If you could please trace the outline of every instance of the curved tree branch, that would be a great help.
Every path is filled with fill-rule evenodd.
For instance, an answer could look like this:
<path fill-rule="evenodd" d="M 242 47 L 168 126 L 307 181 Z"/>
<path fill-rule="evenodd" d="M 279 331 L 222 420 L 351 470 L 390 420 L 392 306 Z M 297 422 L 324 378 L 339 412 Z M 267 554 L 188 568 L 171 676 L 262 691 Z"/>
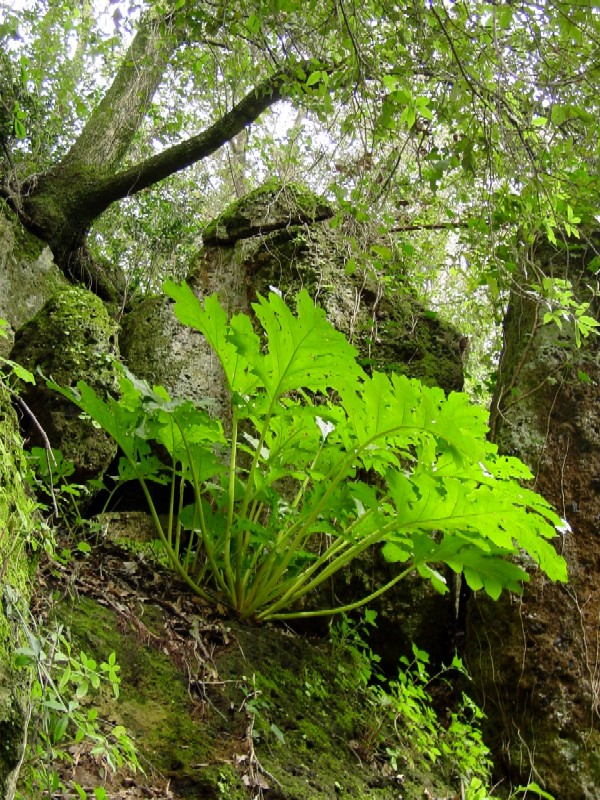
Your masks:
<path fill-rule="evenodd" d="M 260 83 L 227 113 L 201 133 L 171 147 L 159 154 L 151 157 L 108 178 L 104 184 L 99 187 L 98 200 L 105 208 L 114 202 L 141 191 L 209 156 L 251 124 L 266 110 L 285 97 L 284 86 L 290 76 L 289 72 L 280 71 Z"/>
<path fill-rule="evenodd" d="M 263 80 L 229 111 L 201 133 L 135 165 L 115 173 L 105 167 L 100 157 L 95 166 L 67 158 L 52 171 L 40 177 L 34 189 L 26 197 L 21 217 L 29 229 L 42 238 L 50 245 L 58 262 L 72 275 L 71 263 L 73 251 L 79 251 L 93 221 L 113 203 L 143 190 L 209 156 L 251 124 L 268 108 L 290 94 L 285 87 L 300 69 L 314 69 L 315 63 L 295 63 Z"/>

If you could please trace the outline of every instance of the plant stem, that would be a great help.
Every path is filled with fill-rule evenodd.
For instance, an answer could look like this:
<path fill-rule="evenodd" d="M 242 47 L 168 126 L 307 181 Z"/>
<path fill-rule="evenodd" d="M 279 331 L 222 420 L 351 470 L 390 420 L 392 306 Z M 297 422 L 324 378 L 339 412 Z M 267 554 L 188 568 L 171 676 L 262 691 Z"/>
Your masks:
<path fill-rule="evenodd" d="M 175 552 L 176 556 L 180 561 L 181 533 L 181 522 L 180 517 L 183 506 L 185 483 L 182 468 L 181 483 L 180 481 L 179 492 L 178 509 L 177 518 L 175 524 Z"/>
<path fill-rule="evenodd" d="M 172 457 L 171 478 L 170 496 L 169 503 L 169 518 L 167 530 L 167 539 L 170 547 L 172 545 L 173 522 L 174 516 L 175 490 L 176 480 L 176 459 L 174 453 Z M 173 426 L 171 422 L 171 429 Z"/>
<path fill-rule="evenodd" d="M 269 607 L 257 615 L 257 620 L 264 621 L 268 619 L 276 619 L 307 618 L 321 616 L 328 616 L 351 611 L 367 604 L 383 594 L 416 569 L 416 565 L 411 565 L 383 586 L 374 592 L 358 601 L 331 609 L 313 611 L 301 612 L 272 613 Z"/>
<path fill-rule="evenodd" d="M 207 601 L 211 603 L 215 603 L 215 598 L 206 592 L 197 585 L 181 565 L 168 541 L 158 515 L 149 490 L 143 477 L 138 474 L 137 477 L 147 501 L 157 532 L 167 552 L 170 562 L 177 573 L 194 592 Z M 137 475 L 136 465 L 131 459 L 130 461 Z"/>
<path fill-rule="evenodd" d="M 228 488 L 228 501 L 223 556 L 225 576 L 230 592 L 232 601 L 237 609 L 239 589 L 237 585 L 237 577 L 240 567 L 239 559 L 241 558 L 241 534 L 239 530 L 236 539 L 236 564 L 235 577 L 231 563 L 231 547 L 232 531 L 235 503 L 235 487 L 237 452 L 238 426 L 238 414 L 233 408 L 230 458 Z"/>
<path fill-rule="evenodd" d="M 296 508 L 304 495 L 307 486 L 310 480 L 310 472 L 315 469 L 318 460 L 323 448 L 325 442 L 322 441 L 310 467 L 308 468 L 307 473 L 302 483 L 297 492 L 296 496 L 291 504 L 291 508 Z"/>
<path fill-rule="evenodd" d="M 218 586 L 233 604 L 235 597 L 225 582 L 215 559 L 213 550 L 203 514 L 202 501 L 199 482 L 195 463 L 186 436 L 179 423 L 177 422 L 188 458 L 191 473 L 195 504 L 198 511 L 199 520 L 202 537 L 202 541 L 210 564 L 211 572 Z M 178 561 L 177 563 L 182 572 L 185 572 Z"/>
<path fill-rule="evenodd" d="M 306 570 L 288 583 L 289 588 L 285 590 L 285 584 L 280 587 L 280 592 L 275 592 L 277 584 L 273 587 L 272 597 L 280 594 L 279 599 L 270 606 L 271 610 L 276 610 L 284 606 L 293 603 L 314 589 L 345 566 L 362 552 L 374 545 L 380 543 L 385 536 L 396 527 L 395 517 L 387 524 L 373 531 L 369 534 L 349 544 L 347 538 L 338 539 Z M 365 519 L 366 513 L 345 530 L 346 534 L 354 527 Z M 323 570 L 318 571 L 325 562 L 330 562 Z M 262 602 L 270 602 L 268 595 Z"/>

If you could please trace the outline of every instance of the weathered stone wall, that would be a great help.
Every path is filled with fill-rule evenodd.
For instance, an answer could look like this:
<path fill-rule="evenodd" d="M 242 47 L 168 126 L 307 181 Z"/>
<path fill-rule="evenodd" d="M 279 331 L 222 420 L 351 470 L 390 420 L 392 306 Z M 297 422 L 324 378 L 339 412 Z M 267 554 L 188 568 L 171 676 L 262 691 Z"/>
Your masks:
<path fill-rule="evenodd" d="M 484 703 L 492 745 L 516 785 L 533 777 L 560 800 L 593 800 L 600 785 L 600 739 L 597 729 L 600 719 L 600 541 L 598 523 L 600 516 L 600 418 L 598 414 L 598 387 L 600 383 L 600 347 L 596 338 L 577 348 L 572 325 L 543 325 L 543 310 L 530 295 L 514 292 L 504 327 L 504 346 L 492 416 L 493 434 L 502 452 L 520 457 L 533 470 L 535 489 L 551 501 L 573 528 L 556 541 L 569 566 L 569 585 L 553 585 L 536 572 L 521 598 L 503 598 L 496 604 L 477 598 L 470 607 L 469 662 Z M 572 279 L 578 298 L 585 302 L 590 275 L 586 267 L 594 252 L 584 246 L 572 247 L 569 253 L 543 245 L 529 253 L 529 262 L 546 275 Z"/>

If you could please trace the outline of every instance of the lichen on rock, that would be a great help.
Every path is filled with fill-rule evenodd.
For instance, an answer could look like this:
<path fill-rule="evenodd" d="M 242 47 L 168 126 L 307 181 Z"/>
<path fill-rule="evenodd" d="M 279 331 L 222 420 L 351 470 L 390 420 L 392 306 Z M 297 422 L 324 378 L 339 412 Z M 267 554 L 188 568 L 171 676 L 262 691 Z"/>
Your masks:
<path fill-rule="evenodd" d="M 292 305 L 300 288 L 306 289 L 324 309 L 330 322 L 347 336 L 359 351 L 359 359 L 365 368 L 397 373 L 417 378 L 427 385 L 438 385 L 447 392 L 462 390 L 464 378 L 460 336 L 454 328 L 429 312 L 408 289 L 389 289 L 374 269 L 359 270 L 348 275 L 346 271 L 347 253 L 344 232 L 324 222 L 278 231 L 239 243 L 233 249 L 246 277 L 249 300 L 253 300 L 257 293 L 266 294 L 274 288 Z"/>
<path fill-rule="evenodd" d="M 249 312 L 258 292 L 264 295 L 276 289 L 293 308 L 298 291 L 304 287 L 325 310 L 331 323 L 347 335 L 359 350 L 365 367 L 400 372 L 430 385 L 439 385 L 447 392 L 463 388 L 463 367 L 459 336 L 453 328 L 431 315 L 409 292 L 387 291 L 374 272 L 346 275 L 347 250 L 343 234 L 327 225 L 333 209 L 305 188 L 272 180 L 229 207 L 204 233 L 204 247 L 190 270 L 188 282 L 200 299 L 215 292 L 228 313 Z M 211 353 L 196 332 L 182 329 L 165 298 L 145 298 L 125 317 L 120 338 L 122 355 L 133 373 L 153 383 L 161 383 L 173 394 L 206 402 L 223 412 L 227 405 L 220 370 Z"/>

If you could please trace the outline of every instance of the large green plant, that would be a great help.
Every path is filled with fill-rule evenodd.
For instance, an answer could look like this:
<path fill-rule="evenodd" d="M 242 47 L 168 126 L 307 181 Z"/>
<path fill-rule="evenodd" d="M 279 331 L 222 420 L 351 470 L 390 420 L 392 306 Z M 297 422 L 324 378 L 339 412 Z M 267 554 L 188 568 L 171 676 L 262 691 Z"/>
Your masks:
<path fill-rule="evenodd" d="M 179 321 L 202 332 L 222 366 L 230 400 L 230 414 L 224 423 L 188 400 L 171 399 L 162 387 L 151 387 L 125 372 L 121 380 L 121 398 L 104 401 L 83 381 L 74 390 L 55 386 L 110 433 L 123 451 L 122 478 L 139 480 L 171 564 L 188 585 L 202 597 L 224 601 L 243 618 L 265 619 L 331 613 L 331 609 L 299 610 L 297 602 L 371 547 L 384 544 L 384 557 L 400 566 L 393 580 L 344 610 L 366 603 L 415 570 L 445 592 L 447 583 L 435 565 L 445 564 L 464 575 L 469 586 L 496 598 L 504 587 L 518 592 L 528 573 L 511 558 L 524 550 L 554 580 L 566 580 L 565 564 L 549 542 L 563 522 L 543 498 L 518 483 L 531 475 L 519 460 L 498 456 L 494 445 L 486 440 L 485 410 L 470 404 L 467 395 L 440 391 L 398 375 L 365 374 L 357 363 L 355 350 L 303 290 L 298 297 L 296 316 L 275 292 L 253 304 L 254 314 L 265 335 L 261 339 L 247 314 L 228 317 L 214 295 L 201 304 L 187 285 L 165 284 Z M 162 522 L 150 487 L 153 481 L 171 484 L 168 522 Z M 194 501 L 185 505 L 186 487 L 191 487 Z"/>

